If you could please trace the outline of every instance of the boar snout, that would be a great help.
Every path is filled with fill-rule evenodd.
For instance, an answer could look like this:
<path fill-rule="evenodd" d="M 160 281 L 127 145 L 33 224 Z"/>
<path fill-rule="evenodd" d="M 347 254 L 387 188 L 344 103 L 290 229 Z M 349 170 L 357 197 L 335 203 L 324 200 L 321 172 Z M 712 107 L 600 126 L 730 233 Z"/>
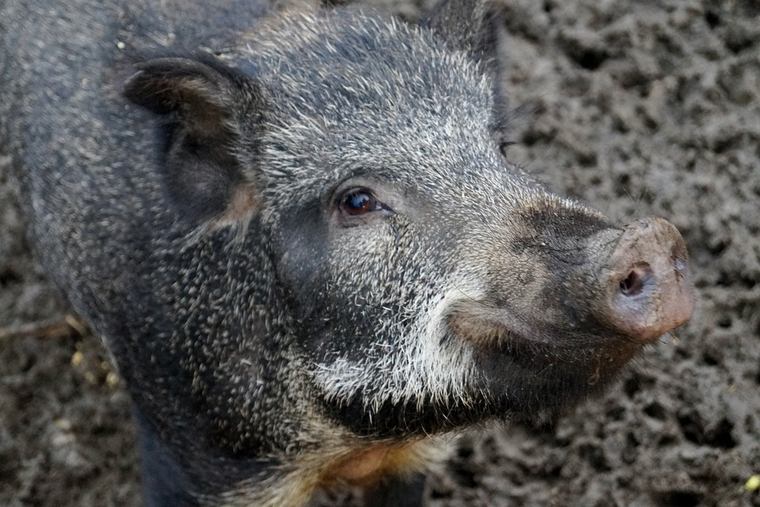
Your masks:
<path fill-rule="evenodd" d="M 671 223 L 659 218 L 640 219 L 621 229 L 586 214 L 564 217 L 576 227 L 560 227 L 548 220 L 531 217 L 535 233 L 527 236 L 519 248 L 512 242 L 514 257 L 496 256 L 488 272 L 494 273 L 488 281 L 490 290 L 481 297 L 470 297 L 456 302 L 449 315 L 449 323 L 456 335 L 472 344 L 488 358 L 502 357 L 512 370 L 524 368 L 535 386 L 539 374 L 549 390 L 562 387 L 572 393 L 580 392 L 582 386 L 609 380 L 647 343 L 687 321 L 693 312 L 694 297 L 687 250 L 681 235 Z M 494 379 L 501 375 L 499 366 L 494 366 Z M 564 379 L 561 387 L 556 384 L 558 378 Z"/>
<path fill-rule="evenodd" d="M 586 211 L 546 207 L 549 212 L 529 214 L 521 240 L 505 240 L 500 251 L 511 254 L 490 256 L 488 287 L 481 295 L 459 299 L 452 306 L 447 318 L 453 335 L 470 344 L 481 372 L 478 378 L 489 392 L 497 393 L 494 410 L 498 413 L 506 411 L 513 417 L 531 417 L 540 409 L 549 414 L 560 412 L 577 401 L 597 392 L 616 378 L 626 363 L 648 343 L 689 319 L 695 305 L 687 250 L 682 237 L 673 225 L 665 220 L 656 218 L 640 219 L 621 229 Z"/>
<path fill-rule="evenodd" d="M 599 282 L 604 289 L 605 297 L 601 298 L 598 317 L 617 331 L 643 342 L 651 340 L 686 322 L 691 316 L 694 306 L 694 297 L 689 266 L 688 252 L 680 234 L 670 222 L 659 218 L 639 219 L 625 227 L 604 265 Z"/>

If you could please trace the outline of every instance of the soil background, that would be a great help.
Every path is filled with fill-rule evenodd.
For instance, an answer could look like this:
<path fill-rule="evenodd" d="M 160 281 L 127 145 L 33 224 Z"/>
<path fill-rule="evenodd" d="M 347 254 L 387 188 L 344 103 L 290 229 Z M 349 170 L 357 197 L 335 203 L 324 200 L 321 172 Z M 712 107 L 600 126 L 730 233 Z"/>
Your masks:
<path fill-rule="evenodd" d="M 625 506 L 629 507 L 760 506 L 760 495 L 743 487 L 749 477 L 760 472 L 760 3 L 756 0 L 601 0 L 509 0 L 507 11 L 510 106 L 518 108 L 508 156 L 548 183 L 557 192 L 586 201 L 622 224 L 639 216 L 656 215 L 670 219 L 682 233 L 690 250 L 698 299 L 693 320 L 648 348 L 605 396 L 590 401 L 553 423 L 491 427 L 464 437 L 451 462 L 433 474 L 427 493 L 429 506 Z M 139 465 L 128 399 L 97 338 L 67 325 L 38 326 L 61 321 L 70 311 L 31 259 L 13 185 L 8 174 L 9 159 L 0 155 L 0 506 L 140 506 Z M 411 20 L 420 15 L 425 2 L 363 1 Z M 355 500 L 334 498 L 332 505 L 351 504 Z"/>

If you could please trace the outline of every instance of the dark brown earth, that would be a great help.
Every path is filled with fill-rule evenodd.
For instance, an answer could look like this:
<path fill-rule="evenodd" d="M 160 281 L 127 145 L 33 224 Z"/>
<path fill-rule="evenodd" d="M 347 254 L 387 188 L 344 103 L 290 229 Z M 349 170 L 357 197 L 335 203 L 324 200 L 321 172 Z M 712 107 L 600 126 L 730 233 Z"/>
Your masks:
<path fill-rule="evenodd" d="M 629 507 L 760 506 L 760 493 L 745 490 L 744 483 L 760 470 L 760 3 L 756 0 L 646 0 L 509 0 L 508 10 L 511 106 L 522 106 L 509 156 L 551 184 L 559 192 L 585 200 L 622 223 L 645 214 L 663 216 L 679 227 L 691 252 L 698 297 L 693 320 L 646 351 L 606 396 L 589 402 L 553 424 L 535 428 L 520 425 L 494 428 L 464 439 L 453 461 L 433 477 L 428 495 L 430 506 L 624 506 Z M 62 326 L 28 335 L 0 336 L 0 506 L 140 506 L 138 458 L 128 399 L 96 338 Z M 0 329 L 18 331 L 22 325 L 62 319 L 68 310 L 30 258 L 23 224 L 7 174 L 8 158 L 0 158 Z M 420 13 L 420 2 L 367 1 L 412 19 Z"/>

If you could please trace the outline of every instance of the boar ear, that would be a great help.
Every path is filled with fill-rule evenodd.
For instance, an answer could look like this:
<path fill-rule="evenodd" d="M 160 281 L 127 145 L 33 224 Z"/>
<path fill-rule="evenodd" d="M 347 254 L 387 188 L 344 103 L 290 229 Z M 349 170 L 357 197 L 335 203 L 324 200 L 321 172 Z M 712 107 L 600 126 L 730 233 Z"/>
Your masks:
<path fill-rule="evenodd" d="M 445 40 L 450 49 L 469 52 L 476 61 L 480 62 L 486 72 L 491 78 L 494 101 L 494 108 L 492 122 L 492 131 L 500 144 L 507 143 L 507 130 L 509 115 L 509 104 L 506 92 L 506 58 L 503 54 L 507 36 L 502 8 L 496 0 L 440 0 L 420 22 L 420 26 L 432 30 Z"/>
<path fill-rule="evenodd" d="M 221 225 L 246 219 L 256 211 L 256 200 L 253 186 L 245 178 L 237 155 L 241 142 L 242 125 L 249 131 L 252 123 L 260 122 L 262 104 L 258 87 L 245 76 L 215 61 L 204 61 L 188 58 L 158 58 L 138 64 L 137 71 L 124 84 L 124 94 L 130 101 L 161 116 L 166 142 L 160 164 L 167 195 L 178 208 L 179 215 L 199 224 Z M 246 138 L 249 143 L 256 133 L 246 133 Z"/>

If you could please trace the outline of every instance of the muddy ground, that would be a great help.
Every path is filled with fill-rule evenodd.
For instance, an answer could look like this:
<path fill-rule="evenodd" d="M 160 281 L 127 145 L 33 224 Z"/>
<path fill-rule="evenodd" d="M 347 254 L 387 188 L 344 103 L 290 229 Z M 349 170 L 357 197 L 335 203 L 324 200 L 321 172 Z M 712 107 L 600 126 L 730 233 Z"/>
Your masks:
<path fill-rule="evenodd" d="M 744 489 L 745 480 L 760 472 L 760 4 L 755 0 L 696 1 L 552 0 L 509 0 L 507 9 L 512 106 L 522 106 L 508 154 L 562 193 L 585 200 L 621 222 L 646 214 L 667 217 L 681 230 L 691 253 L 699 301 L 692 321 L 645 351 L 609 393 L 540 428 L 519 425 L 494 428 L 464 439 L 452 462 L 433 476 L 428 493 L 430 506 L 626 506 L 631 507 L 760 506 L 760 495 Z M 140 506 L 139 469 L 128 399 L 96 338 L 62 326 L 18 334 L 26 324 L 61 320 L 69 311 L 31 260 L 7 170 L 9 159 L 0 157 L 0 329 L 16 331 L 13 336 L 0 335 L 0 506 Z M 381 7 L 413 19 L 423 6 L 410 2 L 376 1 Z"/>

